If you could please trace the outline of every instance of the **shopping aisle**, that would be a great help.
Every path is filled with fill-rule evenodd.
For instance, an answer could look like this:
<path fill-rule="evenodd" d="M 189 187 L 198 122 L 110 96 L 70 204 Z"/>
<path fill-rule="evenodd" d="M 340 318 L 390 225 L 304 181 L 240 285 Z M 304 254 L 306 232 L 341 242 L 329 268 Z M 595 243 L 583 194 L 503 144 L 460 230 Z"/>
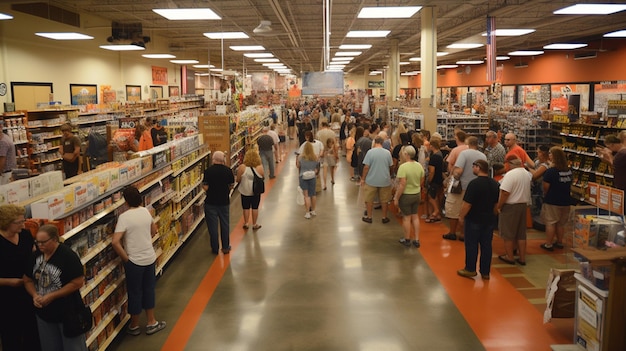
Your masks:
<path fill-rule="evenodd" d="M 205 227 L 198 231 L 168 268 L 157 284 L 157 317 L 168 321 L 168 328 L 153 336 L 120 336 L 110 350 L 472 350 L 544 350 L 552 343 L 567 343 L 566 337 L 541 324 L 541 315 L 531 304 L 495 271 L 490 282 L 474 281 L 456 276 L 456 269 L 463 267 L 463 243 L 443 241 L 440 234 L 446 231 L 444 225 L 422 224 L 420 249 L 406 248 L 397 242 L 402 234 L 398 221 L 382 225 L 380 210 L 375 210 L 373 225 L 360 221 L 363 209 L 355 204 L 359 187 L 350 181 L 344 158 L 338 170 L 336 184 L 318 195 L 318 216 L 310 220 L 304 219 L 302 206 L 296 205 L 297 170 L 293 153 L 289 153 L 263 198 L 259 218 L 261 230 L 243 232 L 239 196 L 233 198 L 231 206 L 231 234 L 233 249 L 230 255 L 212 256 Z"/>

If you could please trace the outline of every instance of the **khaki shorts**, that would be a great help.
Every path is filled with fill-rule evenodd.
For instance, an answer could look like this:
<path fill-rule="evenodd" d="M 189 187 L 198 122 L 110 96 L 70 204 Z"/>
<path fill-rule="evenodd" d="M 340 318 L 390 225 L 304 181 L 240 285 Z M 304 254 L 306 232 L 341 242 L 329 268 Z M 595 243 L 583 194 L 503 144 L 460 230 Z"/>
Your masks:
<path fill-rule="evenodd" d="M 460 211 L 462 206 L 463 198 L 465 191 L 464 189 L 461 194 L 457 194 L 449 193 L 446 195 L 445 206 L 445 217 L 452 219 L 458 219 L 460 215 Z"/>
<path fill-rule="evenodd" d="M 391 186 L 383 187 L 374 187 L 367 184 L 363 184 L 363 190 L 364 202 L 373 202 L 377 195 L 380 202 L 385 203 L 391 201 L 392 195 L 392 190 Z"/>
<path fill-rule="evenodd" d="M 541 217 L 543 220 L 544 224 L 549 225 L 558 224 L 556 225 L 565 226 L 569 219 L 570 210 L 570 206 L 560 206 L 543 203 L 541 211 Z"/>
<path fill-rule="evenodd" d="M 525 203 L 518 203 L 514 204 L 504 204 L 498 217 L 499 221 L 499 233 L 502 238 L 507 241 L 526 240 L 527 238 L 526 234 L 527 204 Z"/>

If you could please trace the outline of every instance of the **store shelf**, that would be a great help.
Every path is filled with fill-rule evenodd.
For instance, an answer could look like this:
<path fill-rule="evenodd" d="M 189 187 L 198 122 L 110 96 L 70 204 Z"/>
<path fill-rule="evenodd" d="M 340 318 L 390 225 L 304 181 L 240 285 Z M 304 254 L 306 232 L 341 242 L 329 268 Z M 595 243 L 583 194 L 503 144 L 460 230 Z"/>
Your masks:
<path fill-rule="evenodd" d="M 151 241 L 153 242 L 151 243 L 154 243 L 161 237 L 159 233 L 158 233 L 153 236 Z M 155 218 L 155 222 L 157 222 L 156 220 Z M 156 217 L 159 218 L 161 217 Z"/>
<path fill-rule="evenodd" d="M 190 186 L 185 188 L 182 192 L 178 193 L 173 199 L 174 202 L 178 202 L 182 201 L 185 197 L 195 189 L 202 184 L 202 176 L 201 179 L 197 181 L 197 182 Z"/>
<path fill-rule="evenodd" d="M 33 164 L 40 164 L 51 163 L 59 161 L 63 160 L 62 159 L 60 156 L 59 158 L 57 158 L 50 160 L 45 160 L 37 162 L 33 162 Z"/>
<path fill-rule="evenodd" d="M 91 345 L 97 338 L 106 328 L 109 324 L 111 322 L 114 320 L 115 316 L 119 314 L 118 310 L 120 306 L 127 302 L 127 299 L 125 299 L 116 307 L 118 308 L 111 309 L 109 313 L 99 322 L 91 332 L 89 336 L 86 341 L 86 345 Z M 130 317 L 130 315 L 126 315 L 122 320 L 123 322 L 120 323 L 121 326 L 124 326 Z M 108 344 L 114 339 L 117 334 L 113 333 L 109 338 L 111 339 Z M 103 350 L 107 348 L 99 347 L 99 350 Z"/>
<path fill-rule="evenodd" d="M 175 254 L 182 246 L 187 239 L 191 236 L 198 226 L 202 222 L 204 218 L 204 214 L 202 214 L 194 223 L 189 231 L 181 238 L 177 244 L 165 253 L 165 257 L 162 261 L 157 267 L 156 272 L 157 275 L 162 274 L 163 269 L 172 258 Z"/>
<path fill-rule="evenodd" d="M 172 190 L 167 190 L 169 191 L 166 191 L 154 198 L 153 198 L 149 204 L 146 204 L 146 207 L 154 204 L 159 201 L 169 197 L 169 198 L 173 197 L 176 193 L 176 192 Z"/>
<path fill-rule="evenodd" d="M 572 166 L 571 165 L 571 169 L 592 174 L 599 176 L 613 179 L 614 177 L 614 175 L 607 173 L 598 172 L 590 169 L 583 169 L 578 167 Z"/>
<path fill-rule="evenodd" d="M 43 140 L 47 140 L 60 138 L 64 137 L 61 135 L 51 135 L 53 136 L 48 136 L 42 137 Z"/>
<path fill-rule="evenodd" d="M 181 210 L 174 214 L 174 219 L 176 220 L 180 218 L 190 207 L 202 197 L 206 195 L 204 191 L 202 191 L 197 195 Z"/>
<path fill-rule="evenodd" d="M 180 169 L 175 171 L 173 171 L 172 176 L 176 177 L 186 170 L 200 161 L 210 154 L 210 151 L 206 151 L 206 152 L 200 155 L 193 161 L 186 165 Z"/>
<path fill-rule="evenodd" d="M 119 325 L 115 328 L 112 334 L 100 345 L 98 350 L 105 350 L 108 348 L 115 338 L 122 330 L 126 325 L 126 324 L 130 319 L 130 315 L 126 315 L 126 316 L 122 318 Z"/>
<path fill-rule="evenodd" d="M 114 211 L 125 203 L 125 199 L 120 199 L 99 213 L 93 216 L 78 226 L 69 231 L 65 233 L 62 237 L 66 240 L 79 233 L 90 226 Z"/>
<path fill-rule="evenodd" d="M 109 237 L 89 249 L 86 255 L 81 258 L 81 263 L 84 265 L 90 261 L 92 259 L 99 253 L 111 244 L 111 238 Z"/>
<path fill-rule="evenodd" d="M 155 179 L 144 185 L 138 189 L 140 193 L 145 191 L 154 185 L 161 182 L 164 179 L 172 174 L 172 171 L 170 170 L 159 176 Z M 166 167 L 170 166 L 172 166 L 168 164 Z"/>
<path fill-rule="evenodd" d="M 116 281 L 107 287 L 107 288 L 101 296 L 97 299 L 89 306 L 92 311 L 92 312 L 96 310 L 125 280 L 125 276 L 123 273 Z"/>
<path fill-rule="evenodd" d="M 595 153 L 590 153 L 588 152 L 575 150 L 567 148 L 563 148 L 564 151 L 567 152 L 583 155 L 587 156 L 598 157 Z"/>
<path fill-rule="evenodd" d="M 106 276 L 116 269 L 121 262 L 121 258 L 118 257 L 109 263 L 105 268 L 101 269 L 99 273 L 88 283 L 80 289 L 81 297 L 85 297 L 88 293 L 98 286 L 100 282 L 102 282 Z"/>

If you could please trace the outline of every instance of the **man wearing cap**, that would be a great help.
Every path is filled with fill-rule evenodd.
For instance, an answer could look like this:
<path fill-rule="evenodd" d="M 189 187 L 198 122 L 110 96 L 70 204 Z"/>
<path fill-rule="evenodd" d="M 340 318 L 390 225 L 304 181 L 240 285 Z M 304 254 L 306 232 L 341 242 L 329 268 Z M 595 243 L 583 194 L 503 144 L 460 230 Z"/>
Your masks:
<path fill-rule="evenodd" d="M 228 254 L 231 248 L 229 238 L 229 221 L 230 191 L 233 187 L 235 182 L 234 175 L 231 169 L 225 165 L 225 154 L 221 151 L 215 151 L 212 157 L 212 165 L 205 170 L 202 187 L 206 193 L 206 198 L 204 202 L 205 219 L 210 237 L 210 242 L 212 251 L 215 255 L 219 253 L 219 243 L 221 238 L 222 250 L 223 254 Z"/>
<path fill-rule="evenodd" d="M 451 177 L 460 181 L 462 189 L 461 194 L 448 193 L 446 197 L 445 206 L 446 216 L 449 220 L 450 228 L 449 233 L 442 235 L 443 238 L 449 240 L 457 240 L 457 231 L 459 231 L 458 240 L 464 240 L 463 227 L 458 225 L 458 221 L 466 188 L 468 185 L 476 176 L 473 171 L 473 163 L 478 160 L 486 160 L 486 156 L 478 150 L 478 139 L 473 136 L 463 139 L 468 149 L 461 151 L 451 172 Z"/>
<path fill-rule="evenodd" d="M 65 178 L 68 179 L 77 175 L 80 169 L 80 139 L 73 134 L 71 124 L 66 123 L 61 126 L 62 138 L 62 158 L 63 170 L 65 174 Z"/>
<path fill-rule="evenodd" d="M 0 185 L 7 184 L 10 182 L 13 169 L 17 167 L 16 154 L 15 146 L 12 140 L 6 133 L 0 132 L 0 172 L 2 172 L 0 176 Z"/>
<path fill-rule="evenodd" d="M 496 209 L 499 216 L 499 228 L 500 236 L 504 239 L 505 254 L 498 257 L 501 261 L 509 264 L 514 265 L 516 261 L 521 265 L 525 265 L 526 243 L 526 219 L 527 207 L 530 202 L 531 196 L 531 188 L 532 174 L 525 169 L 522 165 L 522 161 L 515 155 L 508 155 L 505 159 L 505 164 L 508 164 L 510 169 L 504 176 L 501 182 L 499 200 Z M 513 252 L 516 245 L 519 252 L 519 258 L 515 261 Z"/>
<path fill-rule="evenodd" d="M 489 169 L 487 161 L 483 160 L 477 160 L 472 164 L 473 174 L 478 177 L 469 182 L 464 196 L 461 210 L 458 221 L 461 226 L 464 226 L 465 238 L 465 252 L 466 256 L 464 269 L 458 270 L 457 274 L 461 276 L 471 278 L 477 275 L 476 268 L 479 248 L 480 246 L 480 271 L 482 279 L 486 280 L 490 279 L 490 270 L 492 254 L 492 242 L 496 219 L 495 210 L 499 195 L 499 184 L 494 180 L 488 176 Z"/>

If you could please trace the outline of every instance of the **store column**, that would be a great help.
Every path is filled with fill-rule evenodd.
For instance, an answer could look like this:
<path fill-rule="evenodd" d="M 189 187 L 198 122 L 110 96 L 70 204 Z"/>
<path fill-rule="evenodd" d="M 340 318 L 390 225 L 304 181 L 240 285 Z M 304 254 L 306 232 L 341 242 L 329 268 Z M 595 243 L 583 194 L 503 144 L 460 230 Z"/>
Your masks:
<path fill-rule="evenodd" d="M 437 61 L 437 55 L 436 7 L 425 7 L 420 11 L 422 28 L 421 31 L 421 49 L 420 53 L 421 59 L 421 85 L 420 89 L 421 105 L 421 109 L 424 115 L 424 128 L 432 132 L 436 131 L 437 115 L 437 103 L 436 99 L 437 79 L 437 73 L 436 69 Z"/>
<path fill-rule="evenodd" d="M 399 64 L 400 60 L 398 39 L 392 39 L 391 44 L 390 55 L 388 65 L 386 84 L 385 90 L 386 90 L 387 101 L 396 101 L 399 96 Z"/>

